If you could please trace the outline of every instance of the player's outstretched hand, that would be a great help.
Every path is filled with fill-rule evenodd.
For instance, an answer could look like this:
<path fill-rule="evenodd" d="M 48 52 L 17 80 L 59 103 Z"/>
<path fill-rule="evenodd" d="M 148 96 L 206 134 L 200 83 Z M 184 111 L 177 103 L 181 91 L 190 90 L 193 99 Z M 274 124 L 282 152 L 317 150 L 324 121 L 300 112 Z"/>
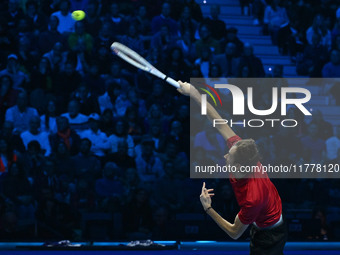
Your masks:
<path fill-rule="evenodd" d="M 205 210 L 211 206 L 212 200 L 211 202 L 211 197 L 214 196 L 214 193 L 208 193 L 213 191 L 213 189 L 206 189 L 205 186 L 205 182 L 203 182 L 202 191 L 200 196 L 200 200 L 204 209 Z"/>
<path fill-rule="evenodd" d="M 176 89 L 182 94 L 188 96 L 190 95 L 190 89 L 194 87 L 189 83 L 185 82 L 183 82 L 179 80 L 178 82 L 180 86 L 180 88 Z"/>

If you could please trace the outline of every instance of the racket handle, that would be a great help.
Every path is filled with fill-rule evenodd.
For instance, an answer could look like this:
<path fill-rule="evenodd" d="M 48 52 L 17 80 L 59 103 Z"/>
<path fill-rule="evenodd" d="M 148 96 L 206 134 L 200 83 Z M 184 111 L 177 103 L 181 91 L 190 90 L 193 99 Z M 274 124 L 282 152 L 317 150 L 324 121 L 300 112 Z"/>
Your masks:
<path fill-rule="evenodd" d="M 173 86 L 177 88 L 180 88 L 180 86 L 178 82 L 173 79 L 169 77 L 168 77 L 164 80 Z"/>

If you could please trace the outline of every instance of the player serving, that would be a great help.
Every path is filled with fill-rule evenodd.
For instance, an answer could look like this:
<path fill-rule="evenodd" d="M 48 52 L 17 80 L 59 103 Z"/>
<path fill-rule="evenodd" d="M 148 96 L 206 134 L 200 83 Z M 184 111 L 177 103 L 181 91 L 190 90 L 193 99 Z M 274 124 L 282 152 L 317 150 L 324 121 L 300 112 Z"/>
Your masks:
<path fill-rule="evenodd" d="M 250 246 L 250 254 L 273 255 L 283 254 L 283 250 L 287 239 L 287 232 L 282 216 L 282 206 L 281 199 L 275 187 L 266 174 L 261 172 L 245 173 L 239 171 L 241 166 L 257 166 L 260 170 L 262 166 L 259 160 L 260 156 L 254 140 L 250 139 L 242 139 L 234 133 L 227 123 L 216 127 L 226 141 L 229 148 L 229 153 L 224 156 L 227 165 L 235 166 L 238 171 L 229 176 L 230 182 L 234 191 L 240 210 L 235 218 L 234 223 L 229 222 L 220 216 L 212 207 L 212 203 L 211 198 L 213 189 L 209 189 L 203 184 L 200 200 L 206 213 L 210 215 L 217 224 L 223 230 L 233 239 L 238 239 L 244 232 L 251 223 L 252 225 L 250 232 L 251 237 Z M 179 81 L 180 87 L 178 90 L 183 95 L 189 96 L 200 105 L 201 103 L 201 96 L 197 89 L 189 83 Z M 222 119 L 218 112 L 214 109 L 210 103 L 207 103 L 207 115 L 210 120 L 217 119 Z"/>

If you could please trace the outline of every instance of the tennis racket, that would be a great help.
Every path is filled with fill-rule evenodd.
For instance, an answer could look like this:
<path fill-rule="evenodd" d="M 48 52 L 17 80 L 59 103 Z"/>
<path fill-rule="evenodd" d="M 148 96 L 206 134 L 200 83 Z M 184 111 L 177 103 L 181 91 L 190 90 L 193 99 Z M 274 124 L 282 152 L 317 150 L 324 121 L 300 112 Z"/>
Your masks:
<path fill-rule="evenodd" d="M 178 89 L 180 86 L 178 82 L 162 73 L 156 68 L 150 64 L 150 63 L 137 53 L 123 44 L 116 42 L 115 42 L 111 45 L 111 49 L 115 52 L 115 54 L 127 62 L 136 67 L 157 77 L 167 82 Z"/>

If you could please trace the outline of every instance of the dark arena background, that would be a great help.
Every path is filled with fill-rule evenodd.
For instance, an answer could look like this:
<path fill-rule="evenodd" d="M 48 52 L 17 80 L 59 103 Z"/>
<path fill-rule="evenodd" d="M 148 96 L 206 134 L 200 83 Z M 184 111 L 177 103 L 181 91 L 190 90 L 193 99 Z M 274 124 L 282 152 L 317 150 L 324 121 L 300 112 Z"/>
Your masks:
<path fill-rule="evenodd" d="M 111 51 L 110 46 L 116 40 L 137 52 L 164 73 L 175 80 L 190 81 L 191 77 L 212 79 L 208 77 L 265 78 L 340 78 L 340 0 L 171 0 L 167 1 L 155 0 L 2 0 L 0 5 L 0 254 L 110 254 L 114 253 L 139 254 L 249 254 L 249 229 L 235 242 L 204 212 L 199 198 L 203 181 L 216 190 L 211 205 L 223 217 L 232 223 L 239 210 L 229 179 L 190 179 L 190 144 L 189 99 L 163 81 L 124 62 Z M 272 179 L 282 199 L 283 211 L 288 230 L 288 240 L 285 247 L 285 254 L 340 254 L 340 179 L 311 179 Z M 266 130 L 252 134 L 242 131 L 245 137 L 252 135 L 267 163 L 278 162 L 328 164 L 340 164 L 340 82 L 322 86 L 309 82 L 297 85 L 309 89 L 313 98 L 313 115 L 305 119 L 292 110 L 292 115 L 299 119 L 298 129 L 278 128 L 269 134 Z M 83 10 L 86 15 L 83 20 L 75 21 L 70 14 L 75 10 Z M 265 92 L 257 96 L 265 110 L 271 100 Z"/>

